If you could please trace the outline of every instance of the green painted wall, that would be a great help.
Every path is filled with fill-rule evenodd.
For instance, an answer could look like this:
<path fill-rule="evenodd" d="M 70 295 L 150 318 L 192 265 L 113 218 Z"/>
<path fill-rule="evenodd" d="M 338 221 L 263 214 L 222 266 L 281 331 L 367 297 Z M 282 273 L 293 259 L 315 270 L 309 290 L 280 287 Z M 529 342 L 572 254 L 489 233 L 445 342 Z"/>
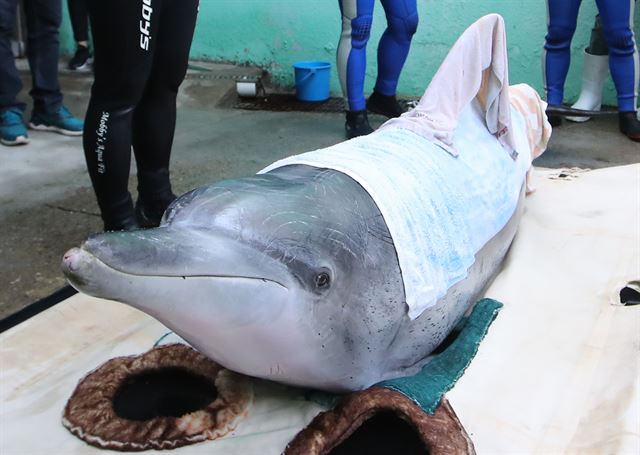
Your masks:
<path fill-rule="evenodd" d="M 333 63 L 332 92 L 339 95 L 340 89 L 335 68 L 335 55 L 340 29 L 340 16 L 337 0 L 201 0 L 199 17 L 191 54 L 193 58 L 256 65 L 266 68 L 281 85 L 290 86 L 294 83 L 291 65 L 297 60 L 325 60 Z M 418 0 L 420 24 L 400 81 L 399 92 L 405 95 L 420 95 L 453 43 L 464 29 L 480 16 L 490 13 L 500 13 L 506 20 L 510 63 L 510 83 L 528 82 L 542 93 L 541 55 L 546 26 L 546 2 L 542 0 Z M 587 44 L 596 11 L 595 0 L 585 0 L 581 8 L 578 29 L 573 40 L 572 64 L 566 85 L 566 101 L 573 101 L 579 92 L 582 67 L 582 51 Z M 376 52 L 377 42 L 385 27 L 383 10 L 379 2 L 376 6 L 372 36 L 368 50 L 367 90 L 371 90 L 376 77 Z M 62 37 L 64 49 L 69 53 L 74 47 L 67 18 Z M 616 104 L 614 87 L 609 79 L 606 88 L 605 103 Z M 638 30 L 638 14 L 636 10 L 635 21 L 636 35 Z"/>

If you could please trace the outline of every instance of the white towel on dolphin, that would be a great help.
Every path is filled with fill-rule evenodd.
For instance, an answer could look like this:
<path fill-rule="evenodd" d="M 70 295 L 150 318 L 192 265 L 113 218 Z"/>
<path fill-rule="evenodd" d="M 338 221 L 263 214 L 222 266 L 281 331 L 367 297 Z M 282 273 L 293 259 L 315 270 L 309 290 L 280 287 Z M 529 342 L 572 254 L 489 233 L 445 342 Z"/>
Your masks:
<path fill-rule="evenodd" d="M 542 145 L 536 148 L 527 129 L 531 124 L 531 115 L 523 114 L 513 106 L 506 113 L 501 100 L 508 100 L 508 89 L 500 78 L 487 78 L 483 70 L 492 65 L 490 55 L 479 59 L 484 64 L 475 66 L 477 84 L 445 84 L 446 78 L 440 77 L 438 90 L 427 89 L 425 97 L 438 95 L 438 100 L 447 100 L 446 89 L 458 100 L 472 100 L 464 106 L 456 104 L 457 110 L 449 113 L 448 120 L 456 118 L 457 124 L 452 135 L 451 147 L 444 147 L 438 132 L 422 134 L 431 125 L 425 122 L 419 130 L 411 126 L 427 118 L 418 116 L 409 121 L 391 123 L 372 134 L 326 148 L 283 159 L 260 171 L 264 173 L 282 166 L 300 164 L 332 169 L 345 173 L 358 182 L 373 198 L 384 218 L 394 242 L 403 279 L 409 316 L 414 319 L 445 295 L 450 286 L 465 278 L 469 267 L 480 248 L 504 227 L 516 208 L 519 193 L 531 164 L 532 152 L 546 145 L 548 134 L 534 135 Z M 484 39 L 493 42 L 493 37 L 505 31 L 501 16 L 490 15 L 473 24 L 460 39 L 464 41 Z M 481 51 L 496 53 L 500 60 L 506 57 L 505 41 L 499 40 L 500 46 L 480 46 Z M 507 128 L 508 136 L 491 133 L 486 123 L 491 117 L 502 129 Z M 544 103 L 532 96 L 535 113 L 544 112 Z M 474 99 L 482 79 L 489 83 Z M 450 52 L 446 60 L 459 61 L 459 55 Z M 454 46 L 453 51 L 465 53 L 466 46 Z M 514 148 L 517 153 L 505 153 L 504 145 Z M 491 106 L 497 106 L 490 117 L 485 110 Z M 491 93 L 495 103 L 488 103 L 486 93 Z M 543 120 L 542 130 L 548 132 L 548 124 Z M 423 98 L 419 105 L 432 105 Z M 476 93 L 458 93 L 461 88 Z M 457 154 L 444 153 L 443 149 Z"/>
<path fill-rule="evenodd" d="M 457 158 L 445 152 L 432 142 L 406 129 L 388 129 L 327 148 L 283 159 L 265 168 L 262 172 L 292 164 L 302 164 L 338 170 L 348 175 L 361 184 L 374 200 L 385 219 L 395 246 L 403 278 L 409 315 L 413 319 L 444 296 L 451 285 L 465 278 L 468 269 L 481 247 L 504 227 L 516 208 L 520 190 L 531 161 L 522 117 L 514 114 L 512 123 L 521 130 L 518 135 L 521 151 L 515 163 L 507 153 L 496 153 L 502 149 L 497 139 L 486 129 L 480 108 L 475 103 L 463 111 L 454 138 L 454 146 L 461 151 Z"/>

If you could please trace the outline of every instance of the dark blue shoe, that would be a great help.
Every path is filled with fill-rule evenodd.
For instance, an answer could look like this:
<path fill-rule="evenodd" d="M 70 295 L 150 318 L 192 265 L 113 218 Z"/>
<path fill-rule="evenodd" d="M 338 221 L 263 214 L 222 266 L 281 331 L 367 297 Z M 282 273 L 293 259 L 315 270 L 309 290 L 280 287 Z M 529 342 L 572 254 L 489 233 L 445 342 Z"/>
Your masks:
<path fill-rule="evenodd" d="M 0 143 L 11 146 L 16 145 L 27 144 L 29 140 L 26 127 L 23 120 L 22 110 L 15 108 L 0 111 Z"/>
<path fill-rule="evenodd" d="M 84 125 L 83 121 L 73 116 L 67 108 L 62 105 L 55 114 L 50 114 L 34 111 L 29 126 L 31 129 L 45 131 L 51 131 L 70 136 L 78 136 L 82 135 Z"/>

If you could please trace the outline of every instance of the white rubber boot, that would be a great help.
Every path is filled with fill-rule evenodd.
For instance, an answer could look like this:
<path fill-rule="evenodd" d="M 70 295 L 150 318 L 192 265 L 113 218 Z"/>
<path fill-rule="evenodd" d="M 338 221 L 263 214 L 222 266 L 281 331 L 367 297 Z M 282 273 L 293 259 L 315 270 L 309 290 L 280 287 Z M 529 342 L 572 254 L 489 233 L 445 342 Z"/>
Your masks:
<path fill-rule="evenodd" d="M 572 106 L 572 108 L 583 110 L 600 110 L 601 106 L 603 87 L 609 71 L 608 55 L 593 55 L 584 51 L 584 61 L 581 92 L 578 100 Z M 575 122 L 587 122 L 591 117 L 571 117 L 569 116 L 565 119 Z"/>

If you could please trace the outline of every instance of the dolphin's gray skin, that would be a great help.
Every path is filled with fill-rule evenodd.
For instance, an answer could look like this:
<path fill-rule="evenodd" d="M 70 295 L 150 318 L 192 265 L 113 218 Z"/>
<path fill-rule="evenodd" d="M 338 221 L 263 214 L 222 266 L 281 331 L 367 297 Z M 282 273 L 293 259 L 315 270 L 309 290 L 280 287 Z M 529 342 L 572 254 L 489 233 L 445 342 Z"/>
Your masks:
<path fill-rule="evenodd" d="M 172 204 L 159 228 L 127 233 L 108 233 L 95 236 L 65 255 L 62 267 L 69 281 L 76 289 L 91 295 L 127 303 L 157 318 L 209 357 L 232 370 L 285 383 L 333 391 L 360 390 L 382 380 L 415 373 L 427 361 L 430 353 L 441 343 L 496 273 L 513 239 L 522 210 L 523 196 L 509 223 L 479 252 L 467 278 L 453 286 L 444 298 L 413 321 L 407 316 L 402 279 L 394 246 L 382 216 L 373 200 L 359 184 L 341 172 L 295 164 L 253 177 L 225 181 L 187 193 Z"/>

